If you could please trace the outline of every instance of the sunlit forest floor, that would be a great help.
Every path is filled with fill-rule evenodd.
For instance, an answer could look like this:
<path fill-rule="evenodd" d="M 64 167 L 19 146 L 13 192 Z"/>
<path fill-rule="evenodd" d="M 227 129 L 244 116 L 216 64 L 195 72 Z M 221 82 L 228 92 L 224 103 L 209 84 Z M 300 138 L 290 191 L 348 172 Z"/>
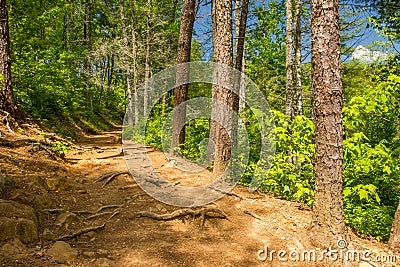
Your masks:
<path fill-rule="evenodd" d="M 40 140 L 44 136 L 39 128 L 25 129 L 25 135 L 8 133 L 7 129 L 0 128 L 0 169 L 13 179 L 13 185 L 2 198 L 34 207 L 36 213 L 39 239 L 30 244 L 23 244 L 16 239 L 0 241 L 0 266 L 208 266 L 346 266 L 343 262 L 326 260 L 322 262 L 279 261 L 275 252 L 273 262 L 269 258 L 264 261 L 258 259 L 259 252 L 267 245 L 269 251 L 314 250 L 322 252 L 310 243 L 308 228 L 313 217 L 310 208 L 299 203 L 286 201 L 258 192 L 250 192 L 247 188 L 238 186 L 230 193 L 211 205 L 225 213 L 228 218 L 206 218 L 203 227 L 200 217 L 184 216 L 169 220 L 157 220 L 138 216 L 139 212 L 147 211 L 156 214 L 168 214 L 179 209 L 157 201 L 143 192 L 128 172 L 123 155 L 119 128 L 99 134 L 82 137 L 66 155 L 64 159 L 56 157 L 44 149 L 36 149 L 31 140 Z M 166 161 L 162 152 L 153 150 L 150 154 L 157 171 L 169 180 L 187 184 L 209 178 L 205 172 L 200 175 L 195 173 L 183 176 Z M 352 233 L 348 249 L 371 250 L 374 256 L 390 254 L 385 244 Z M 123 172 L 112 180 L 101 176 L 112 172 Z M 361 262 L 354 262 L 351 266 L 382 266 Z M 392 263 L 384 266 L 397 266 Z"/>

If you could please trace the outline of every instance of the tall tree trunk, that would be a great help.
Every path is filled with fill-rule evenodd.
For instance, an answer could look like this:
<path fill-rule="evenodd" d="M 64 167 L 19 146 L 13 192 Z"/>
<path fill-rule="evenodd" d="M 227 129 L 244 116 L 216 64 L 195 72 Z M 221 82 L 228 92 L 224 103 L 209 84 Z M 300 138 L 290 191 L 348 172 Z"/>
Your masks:
<path fill-rule="evenodd" d="M 111 90 L 111 86 L 113 81 L 114 69 L 114 54 L 112 53 L 110 57 L 110 64 L 108 72 L 107 89 L 106 100 L 105 105 L 108 109 L 109 105 L 109 98 Z"/>
<path fill-rule="evenodd" d="M 185 83 L 175 88 L 174 93 L 174 101 L 173 124 L 172 132 L 171 151 L 173 153 L 175 152 L 177 147 L 183 147 L 185 139 L 186 103 L 188 92 L 189 68 L 181 68 L 177 67 L 176 80 L 177 84 Z M 192 35 L 195 18 L 195 0 L 184 0 L 183 3 L 179 37 L 177 59 L 177 64 L 188 62 L 190 62 L 191 46 Z"/>
<path fill-rule="evenodd" d="M 249 0 L 242 0 L 241 6 L 241 10 L 240 15 L 236 12 L 234 16 L 238 16 L 237 22 L 237 39 L 236 48 L 235 69 L 242 73 L 244 70 L 244 50 L 245 36 L 247 20 Z M 233 109 L 234 113 L 239 114 L 239 107 L 241 92 L 242 91 L 244 92 L 242 81 L 242 75 L 235 75 L 233 101 Z M 232 141 L 236 144 L 237 133 L 238 117 L 234 115 L 232 130 Z M 236 3 L 236 8 L 238 11 L 239 5 L 239 0 L 234 3 Z"/>
<path fill-rule="evenodd" d="M 11 66 L 10 43 L 9 28 L 7 7 L 6 0 L 0 0 L 0 73 L 1 77 L 0 82 L 1 89 L 0 90 L 0 108 L 4 111 L 8 112 L 11 116 L 15 116 L 16 107 L 15 103 L 12 89 L 11 76 Z"/>
<path fill-rule="evenodd" d="M 85 2 L 84 21 L 84 44 L 88 52 L 90 51 L 90 3 L 91 5 L 90 0 L 86 0 Z M 89 59 L 86 55 L 86 57 L 84 63 L 85 82 L 86 98 L 86 104 L 88 108 L 91 106 L 91 95 L 89 92 L 89 78 L 91 71 Z"/>
<path fill-rule="evenodd" d="M 293 118 L 294 113 L 293 110 L 293 65 L 292 52 L 293 48 L 292 41 L 292 24 L 293 20 L 292 11 L 292 0 L 286 0 L 286 97 L 285 114 Z"/>
<path fill-rule="evenodd" d="M 215 14 L 215 19 L 214 54 L 214 59 L 216 63 L 223 64 L 233 68 L 233 59 L 232 57 L 233 51 L 232 16 L 232 0 L 219 0 L 214 2 Z M 214 118 L 217 118 L 220 123 L 216 123 L 215 134 L 215 145 L 214 174 L 217 175 L 222 174 L 225 170 L 229 163 L 231 155 L 231 144 L 230 137 L 232 129 L 232 109 L 223 111 L 220 106 L 213 106 L 213 112 Z M 217 101 L 224 104 L 228 107 L 232 107 L 233 103 L 232 92 L 221 86 L 221 84 L 232 84 L 231 77 L 231 73 L 225 73 L 225 71 L 218 70 L 216 77 L 217 84 L 213 84 L 212 88 L 213 92 L 213 98 L 215 95 Z"/>
<path fill-rule="evenodd" d="M 342 177 L 343 165 L 342 130 L 342 80 L 340 62 L 340 34 L 339 23 L 338 0 L 311 0 L 312 12 L 312 70 L 313 76 L 312 83 L 314 90 L 314 109 L 316 129 L 315 134 L 316 153 L 314 206 L 313 240 L 316 246 L 327 248 L 331 246 L 336 246 L 336 242 L 340 239 L 346 239 L 348 236 L 343 214 L 343 181 Z"/>
<path fill-rule="evenodd" d="M 295 52 L 294 60 L 295 82 L 295 105 L 296 115 L 303 115 L 303 110 L 302 87 L 302 83 L 301 78 L 302 80 L 301 61 L 301 10 L 302 4 L 301 0 L 295 0 L 295 10 L 294 33 L 294 54 Z"/>
<path fill-rule="evenodd" d="M 136 15 L 135 4 L 135 0 L 131 0 L 131 19 L 132 29 L 131 33 L 132 45 L 133 69 L 133 82 L 132 87 L 134 94 L 134 104 L 135 102 L 134 111 L 134 125 L 138 125 L 139 121 L 139 114 L 138 95 L 137 88 L 138 78 L 137 57 L 137 53 L 136 32 Z"/>
<path fill-rule="evenodd" d="M 400 203 L 399 205 L 396 212 L 392 227 L 390 237 L 388 244 L 392 250 L 393 250 L 396 252 L 400 252 Z"/>
<path fill-rule="evenodd" d="M 122 47 L 125 54 L 123 56 L 123 60 L 126 70 L 126 75 L 127 89 L 126 89 L 128 101 L 128 109 L 127 114 L 128 126 L 132 126 L 133 124 L 133 119 L 132 100 L 131 81 L 130 62 L 129 57 L 126 51 L 128 51 L 128 38 L 126 29 L 125 12 L 124 4 L 124 0 L 120 0 L 120 12 L 121 16 L 122 32 Z"/>
<path fill-rule="evenodd" d="M 151 37 L 151 12 L 152 0 L 148 0 L 148 6 L 149 10 L 147 13 L 146 34 L 146 46 L 145 67 L 145 83 L 143 99 L 143 103 L 144 113 L 143 111 L 144 117 L 148 115 L 147 111 L 148 107 L 148 99 L 149 81 L 151 74 L 151 65 L 150 67 L 151 59 L 151 49 L 150 45 Z"/>
<path fill-rule="evenodd" d="M 216 124 L 214 116 L 214 112 L 212 112 L 211 117 L 209 124 L 210 129 L 209 136 L 209 141 L 208 145 L 206 158 L 206 162 L 211 162 L 214 160 L 215 150 L 215 144 L 216 128 Z M 217 0 L 211 0 L 211 6 L 212 28 L 212 39 L 215 40 L 216 38 L 216 3 Z M 212 89 L 212 99 L 216 99 L 216 90 Z M 213 56 L 215 60 L 215 45 L 214 43 L 213 50 Z"/>
<path fill-rule="evenodd" d="M 65 27 L 65 44 L 67 48 L 67 50 L 70 50 L 70 24 L 69 19 L 70 21 L 68 9 L 65 13 L 65 23 L 64 21 Z M 65 4 L 67 5 L 68 4 L 68 0 L 65 0 Z"/>

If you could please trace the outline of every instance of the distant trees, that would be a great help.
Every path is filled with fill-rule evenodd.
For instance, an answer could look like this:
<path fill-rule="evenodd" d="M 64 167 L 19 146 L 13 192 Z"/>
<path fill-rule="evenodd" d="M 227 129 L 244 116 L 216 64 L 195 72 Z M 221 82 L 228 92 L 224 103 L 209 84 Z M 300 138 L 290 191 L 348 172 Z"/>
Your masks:
<path fill-rule="evenodd" d="M 316 160 L 315 165 L 315 179 L 314 204 L 313 208 L 315 221 L 313 225 L 313 239 L 316 244 L 327 248 L 336 244 L 339 239 L 346 239 L 347 235 L 343 212 L 343 181 L 342 177 L 343 167 L 342 126 L 342 82 L 340 62 L 340 37 L 338 0 L 311 0 L 312 12 L 312 58 L 314 99 Z"/>
<path fill-rule="evenodd" d="M 175 62 L 176 47 L 179 30 L 176 26 L 176 1 L 166 0 L 155 3 L 146 0 L 81 0 L 77 1 L 55 0 L 43 0 L 38 2 L 14 0 L 9 15 L 12 51 L 11 58 L 13 62 L 13 84 L 16 101 L 21 107 L 35 118 L 57 123 L 61 122 L 59 116 L 74 117 L 69 122 L 75 121 L 80 128 L 105 127 L 106 121 L 95 118 L 100 114 L 106 117 L 112 117 L 114 122 L 122 117 L 127 107 L 134 124 L 138 124 L 146 102 L 143 94 L 139 95 L 135 88 L 154 72 L 162 69 Z"/>
<path fill-rule="evenodd" d="M 7 112 L 13 116 L 15 112 L 16 108 L 13 93 L 11 79 L 11 66 L 10 43 L 9 27 L 8 16 L 8 12 L 7 7 L 6 0 L 0 0 L 0 76 L 0 109 Z"/>

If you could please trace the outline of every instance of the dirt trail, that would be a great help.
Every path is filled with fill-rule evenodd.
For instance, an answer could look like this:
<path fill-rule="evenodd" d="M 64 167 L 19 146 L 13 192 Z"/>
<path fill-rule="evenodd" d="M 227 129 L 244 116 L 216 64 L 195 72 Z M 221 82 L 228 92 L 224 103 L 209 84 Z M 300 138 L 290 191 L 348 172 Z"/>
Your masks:
<path fill-rule="evenodd" d="M 229 219 L 217 218 L 206 218 L 204 226 L 201 226 L 201 218 L 188 216 L 166 221 L 162 221 L 136 216 L 140 211 L 152 212 L 156 214 L 167 214 L 179 209 L 160 202 L 145 194 L 129 174 L 121 174 L 106 185 L 95 180 L 108 172 L 128 172 L 122 151 L 119 128 L 109 132 L 82 138 L 77 144 L 79 148 L 69 152 L 66 156 L 68 162 L 64 163 L 46 158 L 43 154 L 27 152 L 28 148 L 0 148 L 0 167 L 7 170 L 8 174 L 14 178 L 26 181 L 28 176 L 31 182 L 33 178 L 44 184 L 47 192 L 42 193 L 50 198 L 50 205 L 37 207 L 40 240 L 37 244 L 27 247 L 25 252 L 18 255 L 0 258 L 0 266 L 153 266 L 345 266 L 340 262 L 331 262 L 279 261 L 275 252 L 273 262 L 268 259 L 262 262 L 258 258 L 258 252 L 267 245 L 269 250 L 295 250 L 300 252 L 305 249 L 318 249 L 313 247 L 309 240 L 308 226 L 312 218 L 312 213 L 308 208 L 298 203 L 281 200 L 274 197 L 256 192 L 250 193 L 246 188 L 238 186 L 228 195 L 215 202 L 213 206 L 225 212 Z M 199 175 L 195 173 L 183 176 L 173 167 L 166 168 L 167 161 L 160 151 L 150 151 L 156 171 L 171 181 L 176 181 L 180 176 L 180 182 L 195 181 L 199 180 Z M 79 253 L 74 259 L 65 261 L 55 259 L 49 255 L 49 249 L 54 245 L 55 239 L 65 236 L 65 241 Z M 351 245 L 358 248 L 370 249 L 375 253 L 382 253 L 387 250 L 385 245 L 372 240 L 364 240 L 352 235 Z M 59 215 L 69 211 L 77 215 L 60 227 L 56 225 Z M 67 236 L 92 227 L 100 228 L 72 238 Z M 49 232 L 53 234 L 53 238 L 45 237 Z M 358 262 L 352 266 L 359 266 Z M 207 177 L 203 170 L 203 176 Z"/>

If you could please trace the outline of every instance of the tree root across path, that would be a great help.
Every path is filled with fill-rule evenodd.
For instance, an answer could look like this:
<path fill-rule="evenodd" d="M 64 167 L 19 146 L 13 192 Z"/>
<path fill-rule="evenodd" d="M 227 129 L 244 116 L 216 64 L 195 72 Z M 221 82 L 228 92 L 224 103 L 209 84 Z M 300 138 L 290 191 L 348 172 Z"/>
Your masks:
<path fill-rule="evenodd" d="M 89 232 L 101 230 L 105 228 L 106 222 L 102 223 L 104 224 L 98 226 L 85 228 L 79 230 L 71 234 L 63 236 L 57 239 L 59 241 L 64 241 L 72 239 L 80 236 Z"/>
<path fill-rule="evenodd" d="M 229 220 L 228 216 L 224 212 L 217 208 L 211 207 L 203 207 L 199 209 L 193 209 L 187 208 L 176 210 L 171 213 L 163 214 L 156 214 L 152 212 L 144 211 L 136 213 L 138 217 L 146 217 L 162 221 L 167 221 L 188 216 L 192 216 L 194 220 L 198 215 L 200 218 L 200 226 L 203 227 L 205 223 L 206 217 L 211 218 L 218 218 L 225 219 Z"/>
<path fill-rule="evenodd" d="M 94 219 L 108 215 L 110 215 L 103 224 L 97 226 L 80 229 L 70 234 L 59 237 L 57 240 L 60 241 L 70 240 L 71 239 L 76 238 L 89 232 L 95 231 L 99 231 L 104 229 L 107 222 L 109 222 L 109 221 L 120 213 L 120 211 L 116 210 L 117 211 L 112 211 L 102 212 L 107 209 L 113 209 L 120 208 L 124 205 L 106 205 L 108 206 L 103 206 L 98 209 L 95 211 L 89 211 L 85 210 L 81 211 L 77 211 L 71 212 L 78 215 L 79 216 L 85 214 L 91 214 L 85 219 L 90 220 Z M 66 212 L 65 210 L 61 209 L 49 209 L 45 210 L 41 210 L 44 212 L 53 213 L 59 213 Z"/>
<path fill-rule="evenodd" d="M 117 176 L 127 174 L 129 175 L 130 173 L 127 171 L 123 171 L 121 172 L 113 172 L 107 173 L 101 176 L 94 181 L 96 182 L 100 182 L 105 181 L 102 186 L 102 188 L 103 188 L 113 181 Z"/>

